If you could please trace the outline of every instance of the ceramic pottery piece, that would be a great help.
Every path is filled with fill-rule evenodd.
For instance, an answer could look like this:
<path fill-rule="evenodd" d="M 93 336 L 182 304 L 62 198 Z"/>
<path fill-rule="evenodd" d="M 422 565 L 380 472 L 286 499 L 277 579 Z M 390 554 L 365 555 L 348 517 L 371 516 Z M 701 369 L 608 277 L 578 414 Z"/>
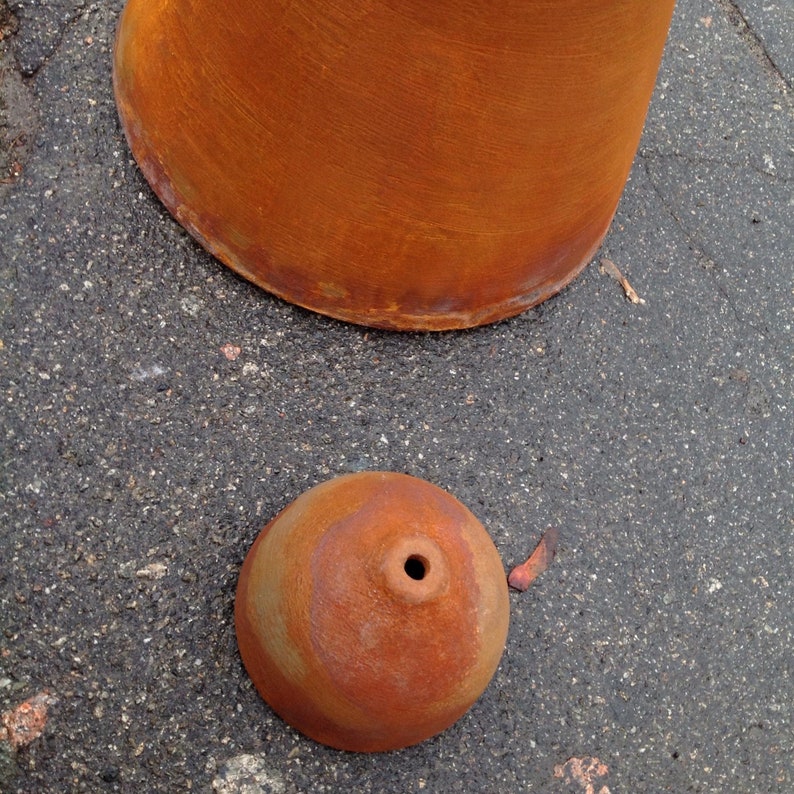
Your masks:
<path fill-rule="evenodd" d="M 557 292 L 589 262 L 607 230 L 636 152 L 675 0 L 260 0 L 129 0 L 120 23 L 115 50 L 114 82 L 118 107 L 131 148 L 149 182 L 171 212 L 212 253 L 247 279 L 290 301 L 346 321 L 397 329 L 447 329 L 478 325 L 513 315 Z"/>
<path fill-rule="evenodd" d="M 438 487 L 407 475 L 384 472 L 366 472 L 339 477 L 307 491 L 278 515 L 260 534 L 243 563 L 234 607 L 237 636 L 243 662 L 260 694 L 283 719 L 311 738 L 339 749 L 367 752 L 391 750 L 415 744 L 444 730 L 466 712 L 487 686 L 502 656 L 508 628 L 509 612 L 507 583 L 500 558 L 487 532 L 466 507 Z"/>

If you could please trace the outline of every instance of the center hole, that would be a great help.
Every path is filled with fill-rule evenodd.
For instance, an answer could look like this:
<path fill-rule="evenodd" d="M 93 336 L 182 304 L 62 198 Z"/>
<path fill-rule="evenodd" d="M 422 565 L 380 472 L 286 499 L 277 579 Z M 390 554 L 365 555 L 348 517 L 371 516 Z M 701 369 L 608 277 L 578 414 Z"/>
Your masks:
<path fill-rule="evenodd" d="M 405 563 L 404 566 L 405 573 L 411 578 L 415 580 L 422 580 L 425 576 L 427 572 L 427 562 L 424 558 L 414 555 L 408 558 Z"/>

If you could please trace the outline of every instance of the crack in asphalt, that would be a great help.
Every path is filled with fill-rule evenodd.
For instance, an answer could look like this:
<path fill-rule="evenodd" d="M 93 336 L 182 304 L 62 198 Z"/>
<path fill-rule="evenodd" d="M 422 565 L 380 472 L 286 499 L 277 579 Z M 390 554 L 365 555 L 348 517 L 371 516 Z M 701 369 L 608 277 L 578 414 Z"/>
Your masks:
<path fill-rule="evenodd" d="M 720 262 L 708 253 L 708 245 L 696 231 L 692 230 L 654 178 L 651 166 L 655 160 L 668 159 L 680 159 L 688 163 L 694 158 L 674 155 L 651 155 L 646 153 L 638 155 L 649 183 L 658 198 L 664 210 L 675 223 L 683 235 L 685 241 L 701 264 L 706 272 L 711 274 L 711 279 L 717 292 L 722 296 L 739 323 L 751 329 L 771 344 L 775 350 L 779 350 L 779 341 L 768 329 L 759 326 L 743 315 L 727 288 L 721 282 L 719 276 L 721 268 Z M 763 172 L 766 176 L 770 176 L 767 172 Z"/>
<path fill-rule="evenodd" d="M 769 51 L 762 37 L 756 31 L 735 0 L 715 0 L 716 5 L 720 7 L 739 34 L 754 54 L 762 60 L 768 71 L 772 72 L 776 79 L 789 89 L 794 87 L 777 64 L 773 56 Z"/>
<path fill-rule="evenodd" d="M 0 43 L 16 33 L 18 29 L 18 21 L 5 0 L 0 0 Z"/>
<path fill-rule="evenodd" d="M 714 258 L 708 251 L 709 245 L 686 221 L 685 217 L 677 211 L 673 201 L 665 192 L 654 175 L 652 164 L 663 160 L 680 161 L 692 166 L 717 164 L 733 168 L 748 168 L 766 179 L 787 184 L 790 180 L 784 176 L 770 171 L 752 162 L 740 164 L 724 158 L 714 157 L 695 157 L 679 152 L 665 153 L 641 149 L 637 153 L 637 159 L 641 164 L 650 185 L 664 210 L 680 230 L 685 241 L 705 270 L 711 274 L 711 279 L 716 290 L 722 297 L 738 321 L 772 344 L 774 349 L 780 350 L 780 340 L 767 328 L 761 327 L 742 314 L 739 307 L 720 278 L 721 267 L 718 258 Z M 738 5 L 734 0 L 715 0 L 716 5 L 723 11 L 740 38 L 748 48 L 754 57 L 760 61 L 765 72 L 771 73 L 784 95 L 792 86 L 776 63 L 761 37 L 754 29 Z"/>
<path fill-rule="evenodd" d="M 693 156 L 679 151 L 663 152 L 650 149 L 639 149 L 636 157 L 644 162 L 653 162 L 663 160 L 681 161 L 693 167 L 704 166 L 723 166 L 731 168 L 750 170 L 771 181 L 787 184 L 792 180 L 787 176 L 771 170 L 767 167 L 761 166 L 749 159 L 745 162 L 740 162 L 727 158 L 703 156 Z"/>
<path fill-rule="evenodd" d="M 9 42 L 18 30 L 18 21 L 4 0 L 0 0 L 0 199 L 5 196 L 13 183 L 19 178 L 30 152 L 32 133 L 36 126 L 34 104 L 23 78 L 13 62 Z"/>
<path fill-rule="evenodd" d="M 10 10 L 18 22 L 18 28 L 15 32 L 15 43 L 14 52 L 19 70 L 25 79 L 34 78 L 43 67 L 47 65 L 60 48 L 68 32 L 95 7 L 84 3 L 78 3 L 71 12 L 59 19 L 55 11 L 47 12 L 38 7 L 38 3 L 33 3 L 34 8 L 28 10 L 24 3 L 16 1 L 8 4 Z"/>

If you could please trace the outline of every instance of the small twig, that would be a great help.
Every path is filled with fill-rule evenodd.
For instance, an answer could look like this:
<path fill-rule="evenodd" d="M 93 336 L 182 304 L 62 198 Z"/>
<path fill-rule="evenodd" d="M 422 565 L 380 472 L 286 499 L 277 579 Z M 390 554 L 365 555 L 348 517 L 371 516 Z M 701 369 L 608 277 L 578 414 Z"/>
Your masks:
<path fill-rule="evenodd" d="M 556 528 L 551 527 L 544 534 L 535 549 L 525 562 L 513 568 L 508 577 L 509 586 L 522 592 L 526 591 L 532 582 L 550 566 L 556 554 L 559 532 Z"/>
<path fill-rule="evenodd" d="M 605 273 L 617 281 L 622 287 L 627 298 L 634 304 L 645 304 L 646 301 L 638 295 L 628 280 L 611 260 L 603 257 L 600 262 L 600 269 L 602 273 Z"/>

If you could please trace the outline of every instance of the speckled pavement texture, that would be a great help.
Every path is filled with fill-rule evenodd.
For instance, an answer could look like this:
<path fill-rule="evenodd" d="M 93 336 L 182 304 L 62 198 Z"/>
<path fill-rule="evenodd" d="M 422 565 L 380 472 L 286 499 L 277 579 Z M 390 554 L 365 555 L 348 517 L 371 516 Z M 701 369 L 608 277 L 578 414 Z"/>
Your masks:
<path fill-rule="evenodd" d="M 0 710 L 8 721 L 30 697 L 41 708 L 39 738 L 0 742 L 0 792 L 529 792 L 790 794 L 794 790 L 792 524 L 792 307 L 794 303 L 793 6 L 791 0 L 680 0 L 639 153 L 615 221 L 601 253 L 616 263 L 646 303 L 633 305 L 595 262 L 562 294 L 515 319 L 469 332 L 398 335 L 343 325 L 282 303 L 242 281 L 200 249 L 158 203 L 130 157 L 116 115 L 110 84 L 111 46 L 122 0 L 0 0 L 0 439 Z M 380 755 L 342 754 L 306 740 L 280 721 L 256 695 L 238 658 L 232 620 L 235 583 L 245 553 L 263 524 L 304 489 L 337 474 L 371 467 L 410 472 L 453 492 L 487 525 L 507 569 L 524 559 L 548 525 L 560 528 L 560 550 L 551 568 L 525 593 L 511 593 L 511 628 L 503 661 L 487 692 L 464 718 L 442 735 L 406 751 Z"/>

